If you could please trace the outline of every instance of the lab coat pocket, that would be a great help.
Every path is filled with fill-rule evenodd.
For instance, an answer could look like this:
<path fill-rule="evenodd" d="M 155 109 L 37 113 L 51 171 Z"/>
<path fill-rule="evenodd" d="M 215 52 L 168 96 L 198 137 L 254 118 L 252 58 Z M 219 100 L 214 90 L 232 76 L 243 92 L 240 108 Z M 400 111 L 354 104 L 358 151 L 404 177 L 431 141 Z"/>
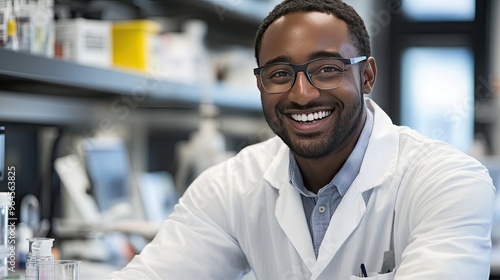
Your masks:
<path fill-rule="evenodd" d="M 360 279 L 365 280 L 394 280 L 395 270 L 394 270 L 391 272 L 383 274 L 376 273 L 368 273 L 368 277 L 360 277 L 353 275 L 350 278 L 350 280 L 356 280 Z"/>

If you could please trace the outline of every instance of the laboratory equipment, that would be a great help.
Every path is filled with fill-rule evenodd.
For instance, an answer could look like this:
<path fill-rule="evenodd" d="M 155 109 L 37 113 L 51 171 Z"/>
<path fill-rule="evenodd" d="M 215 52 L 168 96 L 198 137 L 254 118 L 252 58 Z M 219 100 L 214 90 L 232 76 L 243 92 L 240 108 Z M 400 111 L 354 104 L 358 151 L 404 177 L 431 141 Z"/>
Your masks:
<path fill-rule="evenodd" d="M 45 265 L 50 264 L 54 262 L 54 257 L 51 252 L 53 244 L 54 239 L 50 238 L 28 238 L 29 246 L 29 251 L 27 255 L 26 263 L 25 278 L 27 280 L 47 280 L 53 277 L 50 270 L 45 270 L 39 271 L 39 264 Z"/>

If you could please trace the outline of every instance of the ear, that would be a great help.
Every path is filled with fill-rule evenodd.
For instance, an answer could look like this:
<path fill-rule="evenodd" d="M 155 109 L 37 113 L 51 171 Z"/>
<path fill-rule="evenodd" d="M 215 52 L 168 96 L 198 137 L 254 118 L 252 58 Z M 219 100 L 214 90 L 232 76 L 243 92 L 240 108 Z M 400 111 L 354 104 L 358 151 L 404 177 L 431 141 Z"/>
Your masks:
<path fill-rule="evenodd" d="M 369 57 L 366 62 L 363 66 L 362 74 L 363 80 L 362 87 L 362 91 L 364 94 L 368 94 L 372 91 L 375 84 L 377 73 L 377 68 L 375 59 L 373 57 Z"/>

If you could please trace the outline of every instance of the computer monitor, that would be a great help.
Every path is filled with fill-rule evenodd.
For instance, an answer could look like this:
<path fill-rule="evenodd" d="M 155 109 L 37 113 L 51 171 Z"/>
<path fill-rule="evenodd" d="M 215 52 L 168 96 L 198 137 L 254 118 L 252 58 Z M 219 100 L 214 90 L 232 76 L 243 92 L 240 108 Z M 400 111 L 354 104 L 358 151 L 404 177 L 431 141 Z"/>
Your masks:
<path fill-rule="evenodd" d="M 129 202 L 130 180 L 130 173 L 129 160 L 127 150 L 123 140 L 118 138 L 94 138 L 85 140 L 82 144 L 83 156 L 91 185 L 91 192 L 94 196 L 100 211 L 104 212 L 110 209 L 115 205 L 125 202 Z"/>
<path fill-rule="evenodd" d="M 148 221 L 160 224 L 167 218 L 172 211 L 179 198 L 172 175 L 170 173 L 161 171 L 144 173 L 139 177 L 139 192 L 141 196 L 141 201 L 145 212 L 145 216 Z"/>

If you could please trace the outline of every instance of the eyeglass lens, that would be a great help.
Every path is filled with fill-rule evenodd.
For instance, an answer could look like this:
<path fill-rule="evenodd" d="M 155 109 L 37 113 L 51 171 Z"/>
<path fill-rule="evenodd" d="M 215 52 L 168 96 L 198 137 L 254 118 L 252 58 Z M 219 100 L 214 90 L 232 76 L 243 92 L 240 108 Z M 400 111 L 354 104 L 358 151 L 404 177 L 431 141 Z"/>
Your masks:
<path fill-rule="evenodd" d="M 316 87 L 324 90 L 337 88 L 342 84 L 344 73 L 344 64 L 342 61 L 334 59 L 322 59 L 320 60 L 312 61 L 307 66 L 307 72 L 308 80 Z M 294 68 L 298 67 L 287 64 L 271 64 L 262 68 L 260 75 L 263 87 L 270 93 L 279 93 L 288 91 L 292 88 L 297 74 Z"/>

